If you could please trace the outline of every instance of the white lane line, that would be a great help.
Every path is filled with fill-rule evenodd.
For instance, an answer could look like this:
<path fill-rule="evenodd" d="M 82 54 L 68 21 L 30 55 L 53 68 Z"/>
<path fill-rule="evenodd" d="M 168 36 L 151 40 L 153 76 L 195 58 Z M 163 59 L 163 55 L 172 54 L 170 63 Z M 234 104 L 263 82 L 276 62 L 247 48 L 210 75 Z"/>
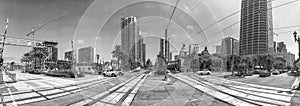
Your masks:
<path fill-rule="evenodd" d="M 121 105 L 122 106 L 129 106 L 131 103 L 135 95 L 136 94 L 129 94 L 128 96 Z"/>
<path fill-rule="evenodd" d="M 290 105 L 288 100 L 286 99 L 292 99 L 290 98 L 286 98 L 282 96 L 278 95 L 270 94 L 266 94 L 254 92 L 248 91 L 248 92 L 244 90 L 230 89 L 217 85 L 204 81 L 201 81 L 201 82 L 206 84 L 215 88 L 221 91 L 226 92 L 230 94 L 245 98 L 249 98 L 248 99 L 260 101 L 270 103 L 281 105 Z M 195 80 L 186 76 L 180 76 L 182 77 L 186 78 L 184 79 Z M 234 94 L 231 92 L 236 92 L 234 91 L 239 91 L 239 94 Z M 270 99 L 273 97 L 274 97 L 274 99 Z M 281 101 L 278 99 L 282 99 Z M 243 96 L 239 95 L 242 94 Z M 196 82 L 199 83 L 200 83 L 200 82 Z"/>
<path fill-rule="evenodd" d="M 107 104 L 105 103 L 100 102 L 97 102 L 91 106 L 107 106 Z"/>
<path fill-rule="evenodd" d="M 124 93 L 120 93 L 112 99 L 109 103 L 115 104 L 126 94 Z"/>
<path fill-rule="evenodd" d="M 123 102 L 121 105 L 122 106 L 129 106 L 132 102 L 137 92 L 144 82 L 145 80 L 148 76 L 148 75 L 149 74 L 145 75 L 144 79 L 141 79 L 140 82 L 139 81 L 133 90 L 132 90 L 128 96 Z"/>
<path fill-rule="evenodd" d="M 115 92 L 110 95 L 101 100 L 101 101 L 109 103 L 107 102 L 109 102 L 118 95 L 121 93 L 117 93 Z"/>
<path fill-rule="evenodd" d="M 10 95 L 12 102 L 13 100 L 13 105 L 16 106 L 17 106 L 15 102 L 15 100 L 11 92 L 10 88 L 7 88 L 8 91 Z M 9 84 L 5 83 L 6 86 L 9 86 L 7 85 Z"/>
<path fill-rule="evenodd" d="M 88 103 L 94 101 L 91 99 L 85 99 L 85 100 L 78 102 L 74 104 L 68 106 L 82 106 Z"/>
<path fill-rule="evenodd" d="M 233 105 L 240 106 L 246 106 L 244 105 L 250 106 L 254 105 L 239 99 L 226 94 L 222 93 L 218 91 L 213 90 L 209 88 L 205 87 L 201 85 L 199 85 L 193 81 L 190 81 L 181 77 L 181 79 L 179 76 L 171 74 L 168 75 L 170 75 L 177 79 L 179 79 L 179 80 L 184 82 L 189 85 L 192 86 L 198 90 L 202 91 L 202 92 L 206 93 L 211 96 L 217 98 L 226 102 Z"/>

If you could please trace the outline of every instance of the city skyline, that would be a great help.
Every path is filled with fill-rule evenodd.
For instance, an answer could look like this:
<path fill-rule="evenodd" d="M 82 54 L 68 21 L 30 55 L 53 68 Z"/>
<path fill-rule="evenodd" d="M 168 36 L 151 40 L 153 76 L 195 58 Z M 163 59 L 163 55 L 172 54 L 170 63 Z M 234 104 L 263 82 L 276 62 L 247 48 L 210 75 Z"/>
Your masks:
<path fill-rule="evenodd" d="M 63 59 L 63 53 L 71 49 L 70 41 L 74 38 L 76 48 L 88 46 L 95 46 L 96 52 L 100 54 L 101 59 L 110 60 L 111 56 L 110 51 L 114 45 L 118 44 L 119 41 L 114 41 L 115 36 L 110 37 L 106 35 L 118 35 L 119 31 L 119 28 L 114 28 L 114 24 L 119 26 L 119 22 L 108 21 L 108 24 L 113 24 L 110 26 L 105 25 L 105 23 L 112 14 L 103 14 L 100 18 L 100 14 L 94 14 L 92 13 L 99 12 L 107 13 L 102 10 L 108 10 L 107 7 L 100 5 L 113 3 L 115 4 L 110 11 L 115 11 L 122 8 L 122 12 L 124 12 L 138 17 L 138 20 L 142 23 L 141 30 L 143 36 L 147 37 L 145 40 L 146 44 L 153 41 L 154 45 L 147 45 L 147 50 L 150 59 L 156 56 L 159 50 L 154 47 L 159 47 L 159 40 L 155 37 L 163 37 L 164 28 L 163 28 L 166 23 L 163 17 L 168 18 L 170 11 L 173 8 L 167 6 L 161 7 L 155 3 L 151 4 L 153 2 L 145 2 L 151 5 L 140 5 L 136 4 L 136 7 L 124 8 L 124 6 L 138 2 L 134 0 L 127 2 L 105 1 L 101 4 L 100 1 L 87 1 L 83 2 L 77 1 L 57 1 L 39 2 L 32 0 L 26 2 L 3 0 L 0 5 L 4 8 L 0 9 L 1 20 L 3 19 L 9 18 L 11 23 L 9 24 L 8 35 L 20 37 L 27 37 L 25 36 L 21 36 L 30 31 L 32 27 L 37 25 L 68 10 L 70 7 L 71 11 L 68 14 L 57 21 L 50 24 L 36 33 L 34 36 L 30 36 L 29 38 L 38 39 L 48 39 L 57 40 L 58 42 L 59 59 Z M 183 45 L 179 43 L 181 39 L 187 39 L 186 34 L 191 36 L 200 30 L 199 24 L 203 28 L 226 16 L 239 10 L 241 2 L 237 2 L 233 0 L 225 1 L 231 5 L 224 6 L 224 1 L 204 1 L 193 11 L 191 7 L 195 6 L 195 1 L 187 1 L 180 4 L 176 13 L 174 20 L 178 25 L 172 23 L 171 33 L 170 34 L 177 43 L 173 43 L 173 50 L 179 48 Z M 233 36 L 238 34 L 239 24 L 238 24 L 216 36 L 223 36 L 221 37 L 212 36 L 217 32 L 231 24 L 236 20 L 239 20 L 239 13 L 231 18 L 219 23 L 219 26 L 213 27 L 204 32 L 208 39 L 206 41 L 203 33 L 198 36 L 193 38 L 195 43 L 201 43 L 200 48 L 208 46 L 209 51 L 215 51 L 214 46 L 219 43 L 223 37 Z M 273 16 L 274 28 L 279 27 L 298 25 L 300 24 L 296 17 L 300 17 L 296 12 L 300 8 L 299 1 L 273 10 Z M 292 48 L 297 48 L 297 46 L 293 39 L 292 32 L 277 36 L 273 36 L 275 41 L 284 41 L 287 45 L 287 49 L 291 51 L 293 54 L 297 54 L 298 51 Z M 19 58 L 23 55 L 22 51 L 28 51 L 31 49 L 17 47 L 7 46 L 3 56 Z M 130 11 L 139 8 L 143 9 L 157 7 L 163 10 L 156 13 L 161 15 L 153 16 L 149 15 L 143 19 L 143 14 L 148 14 L 148 12 L 144 13 L 139 12 L 135 13 L 131 13 Z M 182 20 L 177 16 L 184 16 L 184 12 L 190 12 L 185 22 L 186 24 L 178 22 Z M 297 30 L 297 27 L 293 28 L 276 30 L 276 33 Z M 272 5 L 276 6 L 290 1 L 274 1 Z M 175 3 L 170 0 L 163 1 L 163 3 L 174 5 Z M 124 17 L 120 11 L 113 18 Z M 196 20 L 198 26 L 191 20 L 190 16 Z M 99 27 L 104 27 L 103 31 L 99 31 Z M 292 18 L 288 20 L 284 20 L 287 16 Z M 0 24 L 0 28 L 4 28 L 4 24 Z M 56 6 L 64 8 L 52 8 Z M 150 24 L 154 24 L 157 28 L 155 28 Z M 82 26 L 89 26 L 86 28 L 80 27 Z M 108 33 L 109 30 L 115 33 Z M 17 16 L 22 18 L 22 19 L 14 17 Z M 180 13 L 180 10 L 185 11 Z M 216 19 L 211 19 L 212 16 Z M 200 42 L 204 39 L 205 42 Z M 160 14 L 167 14 L 164 16 Z M 59 39 L 52 39 L 54 38 L 61 38 Z M 43 12 L 38 11 L 43 10 Z"/>

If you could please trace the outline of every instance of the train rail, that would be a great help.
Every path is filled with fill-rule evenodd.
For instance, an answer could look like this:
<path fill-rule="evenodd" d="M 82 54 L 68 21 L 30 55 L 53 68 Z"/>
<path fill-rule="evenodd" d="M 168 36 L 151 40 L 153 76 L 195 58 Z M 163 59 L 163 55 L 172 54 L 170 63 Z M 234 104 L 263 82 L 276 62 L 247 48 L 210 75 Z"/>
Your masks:
<path fill-rule="evenodd" d="M 126 81 L 112 88 L 107 91 L 101 93 L 87 98 L 87 99 L 75 102 L 76 103 L 69 104 L 69 106 L 93 106 L 91 105 L 100 106 L 114 106 L 112 105 L 119 106 L 129 106 L 134 98 L 136 96 L 137 92 L 144 82 L 149 72 L 146 72 L 141 75 L 137 76 Z"/>
<path fill-rule="evenodd" d="M 2 95 L 3 99 L 1 102 L 2 105 L 10 105 L 17 104 L 17 105 L 30 103 L 43 101 L 53 99 L 71 94 L 77 93 L 83 90 L 88 89 L 95 86 L 106 83 L 107 83 L 115 78 L 106 78 L 105 76 L 105 78 L 88 81 L 72 84 L 65 85 L 61 86 L 56 86 L 44 88 L 34 89 L 23 91 L 8 93 L 3 93 Z"/>

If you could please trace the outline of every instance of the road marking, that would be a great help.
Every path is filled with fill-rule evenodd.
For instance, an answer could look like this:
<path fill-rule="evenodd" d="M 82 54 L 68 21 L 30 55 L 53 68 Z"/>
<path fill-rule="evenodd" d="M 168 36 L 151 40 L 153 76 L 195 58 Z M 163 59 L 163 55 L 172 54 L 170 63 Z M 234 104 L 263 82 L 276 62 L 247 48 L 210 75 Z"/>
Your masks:
<path fill-rule="evenodd" d="M 121 105 L 122 106 L 129 106 L 130 105 L 134 98 L 135 94 L 129 94 L 128 96 Z"/>
<path fill-rule="evenodd" d="M 100 102 L 96 102 L 96 103 L 91 106 L 106 106 L 108 104 Z"/>
<path fill-rule="evenodd" d="M 78 102 L 74 104 L 68 106 L 82 106 L 88 103 L 94 101 L 91 99 L 85 99 L 85 100 Z"/>
<path fill-rule="evenodd" d="M 222 93 L 218 91 L 213 90 L 209 88 L 205 87 L 201 85 L 199 85 L 196 83 L 183 78 L 178 77 L 177 75 L 169 74 L 170 75 L 177 79 L 178 79 L 186 83 L 191 86 L 192 86 L 197 89 L 207 94 L 213 96 L 211 97 L 219 98 L 217 99 L 222 100 L 228 103 L 234 105 L 241 106 L 248 105 L 246 106 L 254 105 L 239 99 L 226 94 Z"/>
<path fill-rule="evenodd" d="M 15 102 L 15 100 L 13 96 L 12 95 L 10 88 L 7 88 L 8 91 L 10 95 L 12 102 L 13 100 L 13 105 L 16 106 L 17 106 Z M 5 83 L 6 86 L 9 86 L 7 85 L 9 84 Z"/>

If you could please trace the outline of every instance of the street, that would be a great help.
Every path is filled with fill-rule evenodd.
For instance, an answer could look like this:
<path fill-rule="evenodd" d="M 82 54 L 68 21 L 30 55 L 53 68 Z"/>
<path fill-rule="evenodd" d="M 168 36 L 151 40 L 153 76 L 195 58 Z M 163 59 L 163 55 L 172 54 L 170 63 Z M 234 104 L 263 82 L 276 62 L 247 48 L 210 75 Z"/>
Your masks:
<path fill-rule="evenodd" d="M 134 73 L 128 72 L 125 76 L 111 77 L 104 77 L 101 75 L 86 75 L 89 77 L 79 78 L 74 80 L 67 78 L 61 78 L 53 77 L 42 75 L 37 75 L 25 73 L 20 73 L 22 72 L 14 71 L 17 75 L 17 82 L 13 83 L 1 84 L 1 105 L 30 105 L 30 106 L 34 105 L 38 106 L 43 105 L 53 105 L 53 103 L 63 105 L 74 105 L 78 104 L 81 105 L 83 101 L 90 100 L 87 98 L 94 98 L 98 97 L 107 96 L 101 94 L 116 90 L 116 88 L 120 87 L 125 88 L 122 86 L 128 87 L 127 92 L 129 89 L 129 87 L 133 89 L 133 87 L 137 86 L 141 86 L 140 81 L 139 85 L 135 85 L 139 80 L 142 76 L 141 75 L 144 71 Z M 136 88 L 133 92 L 137 92 Z M 142 77 L 146 77 L 145 75 Z"/>

